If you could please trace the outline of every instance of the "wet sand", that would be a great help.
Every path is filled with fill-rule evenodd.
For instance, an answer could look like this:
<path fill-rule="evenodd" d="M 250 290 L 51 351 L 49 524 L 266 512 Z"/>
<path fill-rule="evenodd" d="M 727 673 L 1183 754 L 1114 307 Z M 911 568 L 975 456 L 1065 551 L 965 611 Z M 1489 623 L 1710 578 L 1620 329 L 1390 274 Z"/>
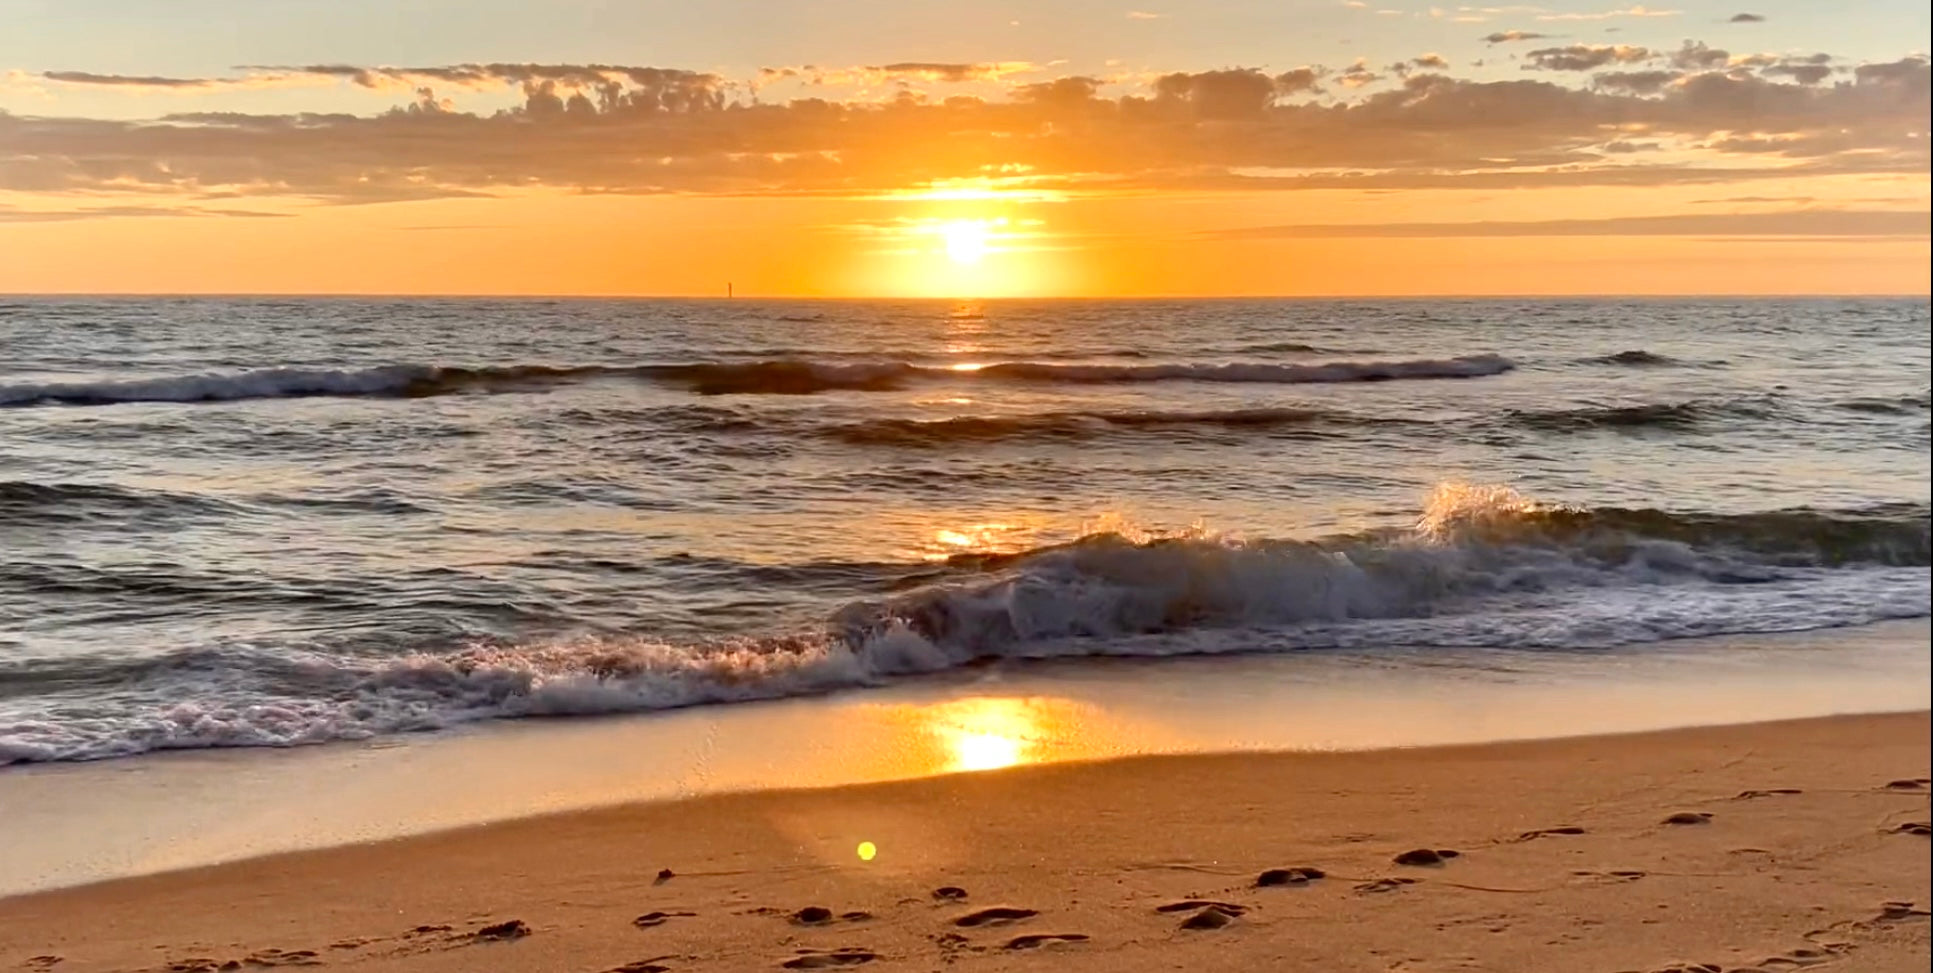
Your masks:
<path fill-rule="evenodd" d="M 824 789 L 727 794 L 575 812 L 389 841 L 288 854 L 0 900 L 0 970 L 249 970 L 303 964 L 376 971 L 711 971 L 772 969 L 1149 970 L 1917 970 L 1929 963 L 1928 713 L 1914 712 L 1513 743 L 1361 752 L 1160 756 L 1031 767 Z"/>

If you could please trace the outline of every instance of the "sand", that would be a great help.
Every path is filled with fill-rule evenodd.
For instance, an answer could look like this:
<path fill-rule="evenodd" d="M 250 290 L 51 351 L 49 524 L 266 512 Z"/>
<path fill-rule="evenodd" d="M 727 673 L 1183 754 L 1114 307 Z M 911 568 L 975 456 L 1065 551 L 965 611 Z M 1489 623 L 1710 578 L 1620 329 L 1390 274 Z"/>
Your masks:
<path fill-rule="evenodd" d="M 375 971 L 695 971 L 779 969 L 1504 971 L 1925 970 L 1929 962 L 1928 713 L 1914 712 L 1517 743 L 1351 753 L 1149 757 L 1026 768 L 817 790 L 732 794 L 562 814 L 378 843 L 301 852 L 0 900 L 0 970 L 212 970 L 304 965 Z"/>

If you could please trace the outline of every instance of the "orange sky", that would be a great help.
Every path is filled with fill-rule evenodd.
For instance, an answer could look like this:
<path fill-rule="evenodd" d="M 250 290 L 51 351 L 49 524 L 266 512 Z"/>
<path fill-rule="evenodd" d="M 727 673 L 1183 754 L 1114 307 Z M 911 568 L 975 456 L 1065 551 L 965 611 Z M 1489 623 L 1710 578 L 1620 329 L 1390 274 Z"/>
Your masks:
<path fill-rule="evenodd" d="M 1767 43 L 1776 16 L 1690 18 L 1684 11 L 1525 7 L 1410 19 L 1324 63 L 1204 69 L 1110 58 L 863 61 L 851 67 L 652 68 L 615 59 L 452 61 L 400 68 L 315 55 L 313 65 L 242 66 L 245 51 L 214 51 L 147 69 L 136 50 L 104 52 L 100 71 L 78 41 L 55 61 L 0 68 L 0 292 L 723 295 L 870 296 L 1925 293 L 1929 290 L 1928 59 L 1864 33 L 1843 38 L 1860 56 Z M 1186 15 L 1132 11 L 1123 29 L 1209 30 Z M 1196 19 L 1250 11 L 1245 0 L 1215 0 Z M 1391 13 L 1345 2 L 1332 18 Z M 1449 54 L 1413 50 L 1427 28 Z"/>

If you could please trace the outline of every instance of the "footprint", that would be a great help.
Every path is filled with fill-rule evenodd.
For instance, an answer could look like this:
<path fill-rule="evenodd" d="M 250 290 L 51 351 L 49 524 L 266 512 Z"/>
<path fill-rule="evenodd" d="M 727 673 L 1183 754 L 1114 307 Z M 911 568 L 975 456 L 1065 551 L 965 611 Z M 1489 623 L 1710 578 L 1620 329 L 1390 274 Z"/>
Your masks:
<path fill-rule="evenodd" d="M 1179 927 L 1184 930 L 1213 930 L 1225 927 L 1234 922 L 1239 914 L 1228 912 L 1216 906 L 1210 905 L 1199 910 L 1182 921 Z"/>
<path fill-rule="evenodd" d="M 1195 910 L 1205 908 L 1212 908 L 1238 916 L 1242 915 L 1247 911 L 1247 907 L 1236 904 L 1211 900 L 1193 899 L 1187 899 L 1156 906 L 1155 911 L 1159 913 L 1169 913 Z"/>
<path fill-rule="evenodd" d="M 521 919 L 512 919 L 479 928 L 471 934 L 475 939 L 489 941 L 509 941 L 531 935 L 533 930 Z"/>
<path fill-rule="evenodd" d="M 42 971 L 47 970 L 64 961 L 64 957 L 51 954 L 32 956 L 26 960 L 24 964 L 30 970 Z"/>
<path fill-rule="evenodd" d="M 780 964 L 783 969 L 822 969 L 863 964 L 879 959 L 878 955 L 866 949 L 858 948 L 840 948 L 828 951 L 813 951 L 790 959 Z"/>
<path fill-rule="evenodd" d="M 834 916 L 830 909 L 819 906 L 807 906 L 796 911 L 789 917 L 794 924 L 809 925 L 817 925 L 831 922 Z"/>
<path fill-rule="evenodd" d="M 1516 840 L 1520 841 L 1529 841 L 1548 836 L 1571 836 L 1587 834 L 1586 829 L 1574 826 L 1561 826 L 1523 832 Z"/>
<path fill-rule="evenodd" d="M 639 960 L 608 969 L 603 973 L 670 973 L 671 967 L 658 963 L 654 960 Z"/>
<path fill-rule="evenodd" d="M 1802 790 L 1795 788 L 1772 788 L 1768 789 L 1753 789 L 1742 791 L 1732 799 L 1736 800 L 1746 800 L 1774 796 L 1803 794 Z"/>
<path fill-rule="evenodd" d="M 1902 779 L 1890 781 L 1885 785 L 1885 789 L 1902 790 L 1921 790 L 1926 786 L 1926 780 L 1922 778 Z"/>
<path fill-rule="evenodd" d="M 1003 948 L 1010 950 L 1020 950 L 1037 948 L 1048 944 L 1079 942 L 1087 941 L 1090 937 L 1084 934 L 1029 934 L 1016 937 L 1005 943 Z"/>
<path fill-rule="evenodd" d="M 968 897 L 968 893 L 965 889 L 954 886 L 943 886 L 932 891 L 931 896 L 935 901 L 954 901 L 963 900 Z"/>
<path fill-rule="evenodd" d="M 675 872 L 668 868 L 663 868 L 657 874 L 653 884 L 656 885 L 661 885 L 676 877 Z"/>
<path fill-rule="evenodd" d="M 1933 836 L 1933 825 L 1928 822 L 1906 822 L 1889 829 L 1888 833 L 1901 833 L 1922 836 Z"/>
<path fill-rule="evenodd" d="M 1700 825 L 1709 823 L 1714 816 L 1709 812 L 1700 812 L 1682 811 L 1671 814 L 1661 822 L 1670 825 Z"/>
<path fill-rule="evenodd" d="M 632 922 L 634 926 L 641 928 L 647 928 L 661 925 L 673 918 L 688 917 L 695 917 L 697 913 L 685 911 L 654 911 L 636 917 Z"/>
<path fill-rule="evenodd" d="M 1395 856 L 1393 860 L 1395 864 L 1409 866 L 1419 866 L 1438 865 L 1449 859 L 1459 857 L 1460 853 L 1453 850 L 1420 848 L 1404 852 Z"/>
<path fill-rule="evenodd" d="M 323 963 L 313 950 L 285 951 L 273 948 L 260 950 L 245 957 L 240 963 L 252 966 L 271 967 L 305 965 L 318 965 Z"/>
<path fill-rule="evenodd" d="M 1377 893 L 1393 891 L 1407 885 L 1417 884 L 1418 880 L 1414 879 L 1398 877 L 1386 877 L 1359 884 L 1354 887 L 1354 891 L 1361 893 Z"/>
<path fill-rule="evenodd" d="M 954 925 L 960 927 L 974 927 L 993 924 L 1001 924 L 1023 920 L 1038 915 L 1038 910 L 1017 907 L 995 906 L 974 911 L 953 920 Z"/>
<path fill-rule="evenodd" d="M 1899 901 L 1888 901 L 1882 905 L 1881 912 L 1876 920 L 1889 922 L 1906 920 L 1918 917 L 1928 917 L 1930 912 L 1915 908 L 1913 902 Z"/>
<path fill-rule="evenodd" d="M 1256 887 L 1266 887 L 1286 885 L 1299 885 L 1326 877 L 1326 873 L 1321 869 L 1312 867 L 1273 868 L 1260 873 L 1254 883 Z"/>

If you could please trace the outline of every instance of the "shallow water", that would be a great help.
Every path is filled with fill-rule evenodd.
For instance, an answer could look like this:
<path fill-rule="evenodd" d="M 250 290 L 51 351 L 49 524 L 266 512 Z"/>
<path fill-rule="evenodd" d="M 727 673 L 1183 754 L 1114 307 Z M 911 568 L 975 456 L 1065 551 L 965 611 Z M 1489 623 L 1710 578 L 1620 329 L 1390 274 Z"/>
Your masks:
<path fill-rule="evenodd" d="M 0 761 L 81 759 L 169 748 L 314 742 L 423 729 L 487 717 L 626 711 L 827 691 L 994 658 L 1439 647 L 1572 651 L 1704 635 L 1847 625 L 1928 614 L 1929 318 L 1926 301 L 918 302 L 37 299 L 0 303 Z"/>

